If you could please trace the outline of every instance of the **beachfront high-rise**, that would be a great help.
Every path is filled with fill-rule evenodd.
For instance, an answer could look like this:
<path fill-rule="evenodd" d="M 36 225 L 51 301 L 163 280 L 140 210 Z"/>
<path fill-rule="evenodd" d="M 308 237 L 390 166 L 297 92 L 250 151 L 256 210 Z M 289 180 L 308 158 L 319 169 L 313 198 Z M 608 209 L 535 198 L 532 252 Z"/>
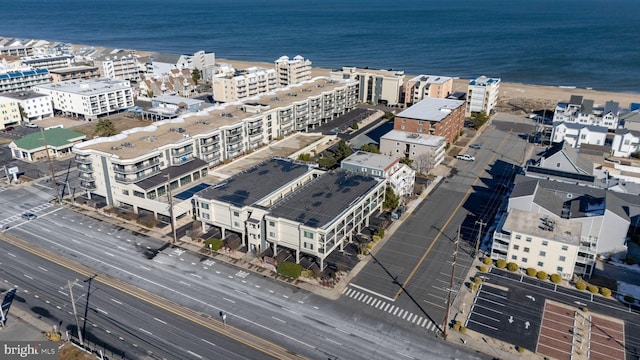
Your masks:
<path fill-rule="evenodd" d="M 3 59 L 0 63 L 0 93 L 23 91 L 31 89 L 32 86 L 49 83 L 50 82 L 49 71 L 46 69 L 34 69 L 28 66 L 12 67 Z"/>
<path fill-rule="evenodd" d="M 355 79 L 359 81 L 359 97 L 360 101 L 372 104 L 382 104 L 390 106 L 396 106 L 400 104 L 403 90 L 405 76 L 403 71 L 383 70 L 366 69 L 353 67 L 344 67 L 341 69 L 331 71 L 331 77 L 337 79 Z"/>
<path fill-rule="evenodd" d="M 285 86 L 294 84 L 311 79 L 311 66 L 312 62 L 308 59 L 306 59 L 299 54 L 292 59 L 290 59 L 286 56 L 282 56 L 275 61 L 275 69 L 278 74 L 278 77 L 280 86 Z"/>
<path fill-rule="evenodd" d="M 226 72 L 214 75 L 212 81 L 213 98 L 215 102 L 232 102 L 252 96 L 260 95 L 274 90 L 280 86 L 278 80 L 278 75 L 274 69 L 268 69 L 252 67 L 247 69 L 237 70 L 231 68 Z"/>
<path fill-rule="evenodd" d="M 99 70 L 101 76 L 106 78 L 124 80 L 137 81 L 140 79 L 138 62 L 137 57 L 125 51 L 121 51 L 114 54 L 108 54 L 100 56 L 94 59 L 94 64 Z"/>
<path fill-rule="evenodd" d="M 487 115 L 491 114 L 497 104 L 501 79 L 499 78 L 489 78 L 485 76 L 480 76 L 479 78 L 473 79 L 469 82 L 467 93 L 467 115 L 476 112 L 483 113 Z"/>
<path fill-rule="evenodd" d="M 404 106 L 406 107 L 414 104 L 422 100 L 427 97 L 438 98 L 447 98 L 452 93 L 453 85 L 453 78 L 444 76 L 430 75 L 419 75 L 407 81 L 404 88 Z"/>

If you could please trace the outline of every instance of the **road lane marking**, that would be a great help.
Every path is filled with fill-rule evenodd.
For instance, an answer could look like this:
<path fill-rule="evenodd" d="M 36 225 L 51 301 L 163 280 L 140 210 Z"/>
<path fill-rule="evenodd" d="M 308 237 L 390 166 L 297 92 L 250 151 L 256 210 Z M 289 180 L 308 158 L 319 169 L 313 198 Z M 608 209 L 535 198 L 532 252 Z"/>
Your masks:
<path fill-rule="evenodd" d="M 12 257 L 16 258 L 16 255 L 13 254 L 9 252 L 7 254 Z"/>
<path fill-rule="evenodd" d="M 352 284 L 349 285 L 358 289 L 372 294 L 379 297 L 389 301 L 394 302 L 395 300 L 395 299 L 388 297 L 376 292 L 366 288 L 352 283 Z"/>
<path fill-rule="evenodd" d="M 386 303 L 386 305 L 383 310 L 383 311 L 387 311 L 387 310 L 390 306 L 392 304 Z"/>
<path fill-rule="evenodd" d="M 284 323 L 286 323 L 286 321 L 273 316 L 271 318 L 277 321 Z"/>
<path fill-rule="evenodd" d="M 155 319 L 156 321 L 166 325 L 167 323 L 167 322 L 160 319 L 154 317 L 154 321 Z"/>
<path fill-rule="evenodd" d="M 217 345 L 211 342 L 201 338 L 202 341 L 212 346 L 217 347 Z"/>
<path fill-rule="evenodd" d="M 401 308 L 395 308 L 394 312 L 393 313 L 394 316 L 397 314 L 400 309 Z"/>
<path fill-rule="evenodd" d="M 97 311 L 106 315 L 108 315 L 108 312 L 99 308 L 96 308 L 96 312 Z"/>
<path fill-rule="evenodd" d="M 342 329 L 336 327 L 335 329 L 346 334 L 350 334 L 350 333 Z"/>
<path fill-rule="evenodd" d="M 473 315 L 477 315 L 484 318 L 495 321 L 496 322 L 502 322 L 498 319 L 494 318 L 487 315 L 481 314 L 483 313 L 474 312 Z"/>
<path fill-rule="evenodd" d="M 151 332 L 142 328 L 139 328 L 140 331 L 149 335 L 153 335 Z"/>
<path fill-rule="evenodd" d="M 47 272 L 49 271 L 45 268 L 41 266 L 38 266 L 39 269 L 43 271 Z"/>
<path fill-rule="evenodd" d="M 31 275 L 23 274 L 24 276 L 25 277 L 31 280 L 33 280 L 33 277 L 29 276 Z"/>
<path fill-rule="evenodd" d="M 188 350 L 186 351 L 191 355 L 200 359 L 202 359 L 202 356 L 198 354 Z"/>
<path fill-rule="evenodd" d="M 201 276 L 197 274 L 191 273 L 190 275 L 194 277 L 202 279 L 202 276 Z"/>
<path fill-rule="evenodd" d="M 235 301 L 224 297 L 222 298 L 227 301 L 233 303 L 237 303 Z"/>
<path fill-rule="evenodd" d="M 191 284 L 180 280 L 179 283 L 180 283 L 187 286 L 191 286 Z"/>
<path fill-rule="evenodd" d="M 444 224 L 439 230 L 429 246 L 418 262 L 407 277 L 402 284 L 403 285 L 396 293 L 393 297 L 395 301 L 399 297 L 415 274 L 435 245 L 440 237 L 463 205 L 467 200 L 469 196 L 482 177 L 478 175 L 465 194 Z M 502 148 L 509 137 L 505 136 L 503 140 L 497 148 L 491 158 L 487 163 L 488 164 L 494 161 L 497 156 L 499 150 Z M 486 169 L 482 170 L 486 172 Z"/>
<path fill-rule="evenodd" d="M 104 253 L 107 255 L 112 257 L 116 256 L 114 254 L 107 252 Z"/>
<path fill-rule="evenodd" d="M 152 270 L 151 268 L 141 265 L 140 266 L 141 269 L 149 271 Z"/>
<path fill-rule="evenodd" d="M 116 247 L 121 250 L 125 250 L 125 251 L 128 249 L 123 247 L 119 245 Z"/>
<path fill-rule="evenodd" d="M 342 346 L 342 344 L 336 341 L 325 337 L 326 340 L 336 344 L 339 346 Z"/>
<path fill-rule="evenodd" d="M 118 304 L 122 305 L 122 302 L 121 302 L 117 300 L 112 298 L 111 301 L 112 301 Z"/>

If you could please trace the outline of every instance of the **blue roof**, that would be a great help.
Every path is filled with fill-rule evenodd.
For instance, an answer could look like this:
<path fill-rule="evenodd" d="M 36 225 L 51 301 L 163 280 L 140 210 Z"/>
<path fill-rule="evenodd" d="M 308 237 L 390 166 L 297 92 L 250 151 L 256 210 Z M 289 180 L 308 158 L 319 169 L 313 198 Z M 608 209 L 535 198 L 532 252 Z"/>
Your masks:
<path fill-rule="evenodd" d="M 0 79 L 8 79 L 9 77 L 9 75 L 7 74 L 0 74 Z"/>
<path fill-rule="evenodd" d="M 174 196 L 175 197 L 181 200 L 185 200 L 189 199 L 196 193 L 211 186 L 210 184 L 205 183 L 201 183 L 186 190 Z"/>
<path fill-rule="evenodd" d="M 30 75 L 34 75 L 36 74 L 35 71 L 26 71 L 22 73 L 24 77 L 25 76 Z"/>
<path fill-rule="evenodd" d="M 628 110 L 633 111 L 640 109 L 640 103 L 631 103 L 630 105 L 630 109 Z"/>

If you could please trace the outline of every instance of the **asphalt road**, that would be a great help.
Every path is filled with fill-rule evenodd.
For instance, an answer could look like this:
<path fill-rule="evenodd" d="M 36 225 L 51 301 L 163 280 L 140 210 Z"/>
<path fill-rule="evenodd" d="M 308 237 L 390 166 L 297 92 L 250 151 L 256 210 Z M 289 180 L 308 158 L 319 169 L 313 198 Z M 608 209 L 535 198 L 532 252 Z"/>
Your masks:
<path fill-rule="evenodd" d="M 471 280 L 464 277 L 468 272 L 479 236 L 481 221 L 483 225 L 482 235 L 486 234 L 492 221 L 500 207 L 504 205 L 509 191 L 508 187 L 519 165 L 524 162 L 527 146 L 518 132 L 529 125 L 518 118 L 504 118 L 494 126 L 490 126 L 474 143 L 481 144 L 480 149 L 469 149 L 465 152 L 476 157 L 474 162 L 455 161 L 450 176 L 442 181 L 426 200 L 421 203 L 375 255 L 376 260 L 368 263 L 353 281 L 352 286 L 386 301 L 397 307 L 429 319 L 435 325 L 430 328 L 439 331 L 444 320 L 449 292 L 455 297 L 458 291 L 466 291 L 462 285 Z M 459 229 L 460 236 L 453 287 L 451 285 L 452 261 Z M 507 184 L 506 188 L 497 184 Z"/>
<path fill-rule="evenodd" d="M 370 316 L 370 312 L 360 304 L 344 299 L 330 301 L 294 287 L 262 277 L 176 248 L 168 248 L 151 259 L 147 258 L 147 250 L 161 247 L 162 243 L 152 238 L 141 236 L 108 223 L 93 219 L 60 207 L 42 204 L 49 194 L 32 187 L 24 190 L 0 192 L 0 201 L 5 202 L 10 198 L 10 208 L 0 208 L 0 221 L 8 221 L 8 233 L 27 240 L 36 246 L 41 247 L 90 267 L 96 271 L 127 282 L 197 312 L 210 315 L 226 312 L 228 326 L 256 335 L 273 343 L 283 345 L 291 352 L 308 358 L 383 359 L 396 359 L 402 357 L 417 359 L 436 359 L 454 356 L 460 359 L 473 359 L 481 357 L 473 352 L 435 338 L 434 334 L 403 319 L 392 317 L 382 319 Z M 169 342 L 162 344 L 148 340 L 153 352 L 172 353 L 183 350 L 180 345 Z M 46 205 L 35 220 L 27 221 L 15 216 L 16 210 L 22 211 Z M 133 334 L 140 337 L 149 336 L 145 331 L 157 334 L 152 321 Z M 110 313 L 104 318 L 122 322 L 127 315 L 100 308 Z M 118 299 L 119 294 L 110 294 L 113 298 Z"/>

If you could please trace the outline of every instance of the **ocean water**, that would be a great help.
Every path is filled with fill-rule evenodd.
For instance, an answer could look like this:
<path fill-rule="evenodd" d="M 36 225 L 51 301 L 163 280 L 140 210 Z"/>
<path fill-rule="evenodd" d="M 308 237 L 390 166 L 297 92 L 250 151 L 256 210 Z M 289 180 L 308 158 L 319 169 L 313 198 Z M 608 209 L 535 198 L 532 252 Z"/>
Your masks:
<path fill-rule="evenodd" d="M 81 44 L 174 53 L 191 53 L 201 49 L 214 52 L 218 58 L 272 62 L 282 55 L 294 56 L 299 54 L 313 61 L 314 66 L 334 68 L 353 66 L 403 70 L 408 74 L 432 74 L 465 77 L 483 75 L 501 77 L 503 81 L 549 85 L 587 87 L 602 90 L 640 93 L 640 0 L 455 0 L 166 0 L 0 0 L 0 36 L 43 39 Z"/>

